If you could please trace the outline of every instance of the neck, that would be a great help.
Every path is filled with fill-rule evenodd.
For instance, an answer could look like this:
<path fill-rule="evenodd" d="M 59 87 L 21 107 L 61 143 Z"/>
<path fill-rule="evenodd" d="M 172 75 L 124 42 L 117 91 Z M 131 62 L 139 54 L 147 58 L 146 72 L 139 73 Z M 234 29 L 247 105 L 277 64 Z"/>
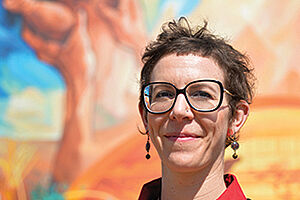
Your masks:
<path fill-rule="evenodd" d="M 203 200 L 217 199 L 226 189 L 224 178 L 224 164 L 223 159 L 219 162 L 216 162 L 212 165 L 198 171 L 186 172 L 177 172 L 168 168 L 163 165 L 162 168 L 162 200 L 167 200 L 171 199 L 174 200 L 184 199 Z"/>

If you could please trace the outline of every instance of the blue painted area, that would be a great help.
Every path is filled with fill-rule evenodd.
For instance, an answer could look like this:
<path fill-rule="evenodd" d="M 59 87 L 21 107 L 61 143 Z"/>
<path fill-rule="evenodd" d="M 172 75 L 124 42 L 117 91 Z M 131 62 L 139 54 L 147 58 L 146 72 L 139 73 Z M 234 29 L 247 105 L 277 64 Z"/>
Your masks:
<path fill-rule="evenodd" d="M 0 0 L 0 134 L 10 134 L 13 138 L 13 128 L 5 119 L 6 111 L 12 96 L 21 92 L 29 87 L 35 88 L 45 95 L 52 91 L 65 90 L 64 80 L 56 68 L 39 60 L 30 46 L 28 46 L 21 36 L 22 24 L 22 17 L 18 15 L 9 12 L 4 9 L 2 5 L 2 0 Z"/>
<path fill-rule="evenodd" d="M 13 137 L 14 135 L 15 129 L 12 125 L 1 118 L 2 116 L 1 114 L 0 117 L 1 115 L 0 120 L 0 137 Z M 1 110 L 5 109 L 5 108 L 7 105 L 7 101 L 1 101 L 0 99 L 0 108 Z M 7 134 L 10 133 L 10 135 Z"/>
<path fill-rule="evenodd" d="M 178 18 L 182 16 L 186 16 L 190 14 L 201 2 L 201 0 L 176 0 L 178 1 L 170 0 L 161 0 L 159 6 L 160 13 L 161 13 L 165 12 L 165 10 L 169 5 L 173 5 L 173 8 L 175 8 L 175 18 Z"/>
<path fill-rule="evenodd" d="M 4 98 L 4 99 L 9 97 L 9 93 L 6 91 L 1 87 L 0 88 L 0 98 Z"/>
<path fill-rule="evenodd" d="M 48 65 L 37 60 L 34 55 L 16 51 L 12 53 L 6 57 L 5 63 L 0 63 L 1 70 L 0 71 L 0 81 L 1 83 L 5 82 L 9 82 L 11 84 L 6 84 L 7 88 L 5 89 L 11 92 L 20 91 L 28 87 L 35 87 L 43 91 L 47 90 L 56 89 L 63 89 L 63 82 L 58 73 L 54 68 Z"/>
<path fill-rule="evenodd" d="M 157 27 L 157 24 L 161 18 L 164 12 L 171 6 L 173 10 L 174 8 L 175 16 L 173 16 L 177 19 L 182 16 L 189 16 L 194 10 L 201 2 L 201 0 L 160 0 L 158 3 L 157 8 L 154 10 L 148 10 L 147 7 L 144 7 L 145 12 L 153 12 L 155 13 L 151 19 L 149 18 L 146 19 L 147 31 L 151 32 L 156 25 Z"/>
<path fill-rule="evenodd" d="M 47 64 L 39 60 L 38 59 L 32 49 L 25 43 L 21 37 L 21 20 L 20 16 L 14 15 L 4 10 L 1 3 L 0 10 L 0 78 L 1 82 L 10 82 L 13 87 L 13 89 L 9 88 L 1 88 L 0 90 L 4 91 L 8 94 L 11 92 L 18 90 L 21 90 L 27 87 L 36 87 L 42 90 L 57 89 L 64 89 L 64 82 L 60 74 L 54 67 Z M 2 85 L 0 83 L 0 88 Z"/>
<path fill-rule="evenodd" d="M 0 55 L 1 59 L 3 59 L 9 54 L 15 51 L 24 51 L 29 53 L 29 52 L 33 53 L 30 47 L 22 40 L 21 36 L 22 20 L 21 16 L 17 15 L 11 13 L 6 11 L 2 6 L 2 1 L 0 4 L 0 44 L 1 46 L 0 51 Z"/>
<path fill-rule="evenodd" d="M 60 193 L 58 192 L 55 184 L 51 184 L 49 187 L 49 188 L 44 187 L 40 185 L 38 185 L 32 190 L 31 195 L 30 194 L 32 200 L 64 200 L 64 196 Z"/>

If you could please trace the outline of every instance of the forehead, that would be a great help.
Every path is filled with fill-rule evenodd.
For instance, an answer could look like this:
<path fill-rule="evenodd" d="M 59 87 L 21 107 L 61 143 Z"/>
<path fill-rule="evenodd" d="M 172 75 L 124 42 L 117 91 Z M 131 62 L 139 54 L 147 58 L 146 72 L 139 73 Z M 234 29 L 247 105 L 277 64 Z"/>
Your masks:
<path fill-rule="evenodd" d="M 202 79 L 212 79 L 224 82 L 224 74 L 222 69 L 215 63 L 213 59 L 191 54 L 187 55 L 182 55 L 178 56 L 173 54 L 161 58 L 155 66 L 151 75 L 151 82 L 158 81 L 164 81 L 172 83 L 178 86 L 183 86 L 192 81 Z"/>

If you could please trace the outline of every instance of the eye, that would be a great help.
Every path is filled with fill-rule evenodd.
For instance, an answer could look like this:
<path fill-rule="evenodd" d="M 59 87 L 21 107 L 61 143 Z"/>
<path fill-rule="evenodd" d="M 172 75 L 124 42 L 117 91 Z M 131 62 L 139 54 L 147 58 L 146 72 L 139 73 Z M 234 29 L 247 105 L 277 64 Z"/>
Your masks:
<path fill-rule="evenodd" d="M 156 93 L 155 98 L 155 99 L 166 98 L 170 99 L 174 98 L 174 93 L 170 91 L 164 90 L 165 91 L 160 91 Z"/>
<path fill-rule="evenodd" d="M 213 98 L 212 95 L 207 92 L 200 90 L 199 91 L 195 91 L 191 94 L 189 95 L 193 98 L 207 98 L 212 99 Z"/>

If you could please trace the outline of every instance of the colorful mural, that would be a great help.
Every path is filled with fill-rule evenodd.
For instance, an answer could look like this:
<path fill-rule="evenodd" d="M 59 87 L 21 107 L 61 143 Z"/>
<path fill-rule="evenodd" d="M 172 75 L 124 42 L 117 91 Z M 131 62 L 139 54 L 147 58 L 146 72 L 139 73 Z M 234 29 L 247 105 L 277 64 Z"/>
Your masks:
<path fill-rule="evenodd" d="M 300 2 L 296 0 L 285 1 L 249 0 L 243 1 L 191 0 L 5 0 L 0 0 L 0 155 L 0 199 L 10 200 L 21 199 L 136 199 L 143 183 L 160 176 L 160 161 L 155 151 L 151 149 L 151 159 L 146 161 L 144 147 L 147 138 L 139 133 L 138 128 L 142 128 L 137 111 L 138 89 L 138 78 L 141 65 L 140 58 L 144 47 L 159 31 L 161 24 L 168 20 L 187 15 L 193 24 L 201 24 L 204 18 L 209 21 L 209 28 L 214 32 L 227 38 L 236 47 L 250 56 L 258 79 L 255 99 L 251 107 L 251 115 L 241 134 L 239 159 L 232 161 L 229 148 L 226 157 L 226 170 L 237 174 L 245 193 L 253 199 L 300 199 L 297 190 L 300 186 L 300 125 L 300 67 L 298 58 L 300 50 Z"/>

